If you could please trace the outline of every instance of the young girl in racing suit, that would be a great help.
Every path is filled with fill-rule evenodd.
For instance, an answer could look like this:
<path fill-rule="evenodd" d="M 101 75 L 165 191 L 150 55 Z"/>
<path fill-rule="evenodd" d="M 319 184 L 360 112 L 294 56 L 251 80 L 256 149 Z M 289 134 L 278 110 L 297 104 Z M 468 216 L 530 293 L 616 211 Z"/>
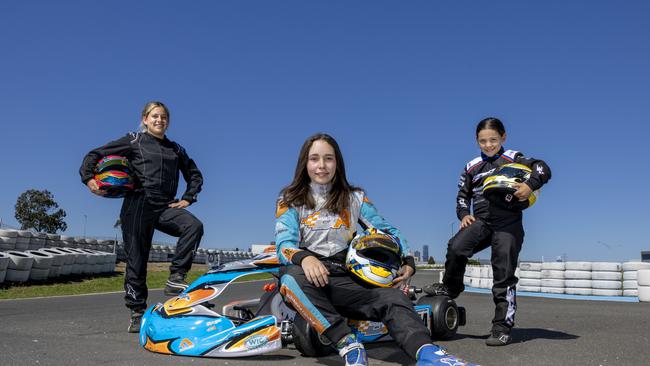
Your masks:
<path fill-rule="evenodd" d="M 283 266 L 280 271 L 280 291 L 286 301 L 323 337 L 331 341 L 348 365 L 368 365 L 364 347 L 356 338 L 347 324 L 345 317 L 362 320 L 380 321 L 384 323 L 393 339 L 411 356 L 418 360 L 418 365 L 442 365 L 444 361 L 461 361 L 432 344 L 428 330 L 414 310 L 410 299 L 399 288 L 367 288 L 354 281 L 345 268 L 345 258 L 348 247 L 356 230 L 357 222 L 365 222 L 398 238 L 404 256 L 408 251 L 408 247 L 400 232 L 379 215 L 362 190 L 351 186 L 347 181 L 343 159 L 337 143 L 330 135 L 316 134 L 307 139 L 301 149 L 293 181 L 290 185 L 283 189 L 277 205 L 275 230 L 277 254 Z M 394 282 L 398 285 L 403 283 L 416 271 L 412 257 L 404 257 L 402 265 Z"/>
<path fill-rule="evenodd" d="M 180 145 L 168 139 L 165 134 L 169 124 L 169 111 L 162 102 L 151 102 L 146 104 L 142 112 L 141 125 L 142 132 L 132 133 L 89 152 L 85 157 L 80 169 L 81 181 L 95 194 L 104 195 L 105 191 L 101 190 L 94 178 L 94 169 L 97 163 L 105 155 L 121 155 L 128 159 L 137 188 L 125 196 L 120 215 L 125 250 L 127 258 L 124 284 L 126 305 L 131 311 L 131 320 L 128 328 L 128 332 L 139 332 L 141 318 L 145 310 L 148 292 L 146 284 L 147 263 L 154 229 L 179 238 L 170 268 L 170 275 L 165 288 L 165 294 L 172 295 L 180 293 L 187 285 L 184 280 L 186 273 L 190 270 L 195 252 L 199 245 L 203 232 L 203 225 L 195 216 L 185 209 L 195 201 L 203 183 L 202 175 L 194 162 Z M 179 178 L 179 171 L 187 182 L 187 188 L 180 200 L 175 199 Z"/>
<path fill-rule="evenodd" d="M 424 288 L 425 293 L 445 295 L 455 298 L 464 290 L 463 278 L 468 258 L 491 245 L 493 276 L 493 300 L 495 304 L 495 313 L 491 333 L 485 343 L 490 346 L 499 346 L 508 344 L 511 340 L 510 332 L 513 326 L 516 307 L 516 293 L 515 288 L 518 281 L 515 272 L 524 237 L 522 222 L 522 211 L 503 208 L 488 201 L 482 194 L 484 180 L 496 169 L 502 165 L 510 163 L 518 163 L 530 167 L 532 172 L 528 181 L 515 184 L 515 197 L 521 201 L 526 201 L 534 191 L 540 189 L 551 177 L 551 172 L 545 161 L 525 157 L 521 152 L 504 149 L 502 145 L 506 140 L 506 131 L 501 121 L 496 118 L 486 118 L 479 122 L 476 129 L 476 138 L 482 154 L 467 164 L 460 178 L 457 200 L 457 217 L 461 220 L 460 229 L 450 240 L 448 244 L 443 281 Z M 469 210 L 473 204 L 473 215 Z"/>

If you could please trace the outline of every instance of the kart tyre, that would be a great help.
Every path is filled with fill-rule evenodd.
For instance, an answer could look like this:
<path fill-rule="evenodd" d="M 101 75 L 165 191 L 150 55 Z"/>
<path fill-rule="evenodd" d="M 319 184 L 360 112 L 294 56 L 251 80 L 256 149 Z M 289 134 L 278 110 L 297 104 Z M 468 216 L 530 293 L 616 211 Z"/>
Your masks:
<path fill-rule="evenodd" d="M 622 266 L 621 263 L 617 262 L 595 262 L 593 263 L 592 264 L 592 271 L 613 271 L 618 272 L 622 270 Z"/>
<path fill-rule="evenodd" d="M 590 271 L 576 270 L 568 270 L 566 271 L 565 272 L 565 279 L 582 280 L 588 280 L 592 279 L 592 272 Z"/>
<path fill-rule="evenodd" d="M 446 296 L 422 296 L 417 301 L 417 305 L 427 305 L 431 306 L 431 323 L 429 326 L 432 338 L 440 340 L 450 339 L 454 337 L 461 322 L 459 310 L 454 300 Z"/>
<path fill-rule="evenodd" d="M 650 269 L 650 263 L 646 262 L 626 262 L 622 264 L 622 269 L 624 272 L 629 271 L 635 271 L 643 269 Z"/>
<path fill-rule="evenodd" d="M 579 262 L 575 261 L 573 262 L 565 262 L 565 268 L 567 271 L 570 270 L 587 271 L 591 271 L 592 269 L 592 263 L 590 262 Z"/>
<path fill-rule="evenodd" d="M 598 272 L 592 272 L 592 279 L 595 280 L 618 281 L 622 280 L 622 273 L 620 272 L 608 271 L 602 271 Z"/>
<path fill-rule="evenodd" d="M 334 351 L 331 345 L 326 345 L 322 343 L 318 334 L 309 323 L 298 314 L 295 315 L 292 330 L 292 339 L 297 350 L 303 355 L 309 357 L 320 357 L 328 355 Z"/>

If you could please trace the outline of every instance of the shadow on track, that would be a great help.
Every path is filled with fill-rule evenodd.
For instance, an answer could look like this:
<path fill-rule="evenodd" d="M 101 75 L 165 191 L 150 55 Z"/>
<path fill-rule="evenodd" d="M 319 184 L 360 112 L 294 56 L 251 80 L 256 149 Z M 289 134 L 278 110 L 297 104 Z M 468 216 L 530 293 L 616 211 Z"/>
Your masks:
<path fill-rule="evenodd" d="M 514 328 L 512 332 L 512 343 L 520 343 L 538 339 L 561 340 L 571 340 L 580 338 L 580 336 L 563 332 L 561 331 L 538 328 Z M 490 334 L 480 335 L 474 335 L 458 333 L 453 339 L 462 339 L 466 338 L 471 339 L 487 339 Z"/>

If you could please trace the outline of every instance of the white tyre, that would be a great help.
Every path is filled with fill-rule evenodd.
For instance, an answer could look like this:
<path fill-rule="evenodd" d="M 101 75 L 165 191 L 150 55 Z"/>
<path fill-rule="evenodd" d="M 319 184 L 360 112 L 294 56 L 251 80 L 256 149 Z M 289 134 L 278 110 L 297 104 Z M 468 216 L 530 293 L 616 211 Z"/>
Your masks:
<path fill-rule="evenodd" d="M 15 237 L 6 237 L 0 236 L 0 244 L 4 243 L 5 244 L 15 244 L 17 240 L 17 238 Z"/>
<path fill-rule="evenodd" d="M 596 296 L 622 296 L 622 290 L 608 289 L 599 289 L 595 288 L 592 290 L 592 294 Z"/>
<path fill-rule="evenodd" d="M 469 277 L 473 277 L 477 278 L 480 277 L 480 267 L 472 266 L 468 266 L 466 269 L 466 273 Z"/>
<path fill-rule="evenodd" d="M 543 262 L 541 265 L 541 269 L 544 270 L 565 270 L 565 263 L 563 262 Z"/>
<path fill-rule="evenodd" d="M 5 271 L 7 268 L 10 260 L 9 256 L 5 253 L 4 252 L 0 252 L 0 271 Z"/>
<path fill-rule="evenodd" d="M 645 270 L 638 270 L 637 273 L 637 281 L 639 286 L 650 286 L 650 270 L 649 270 L 643 269 Z"/>
<path fill-rule="evenodd" d="M 623 281 L 623 288 L 626 289 L 637 289 L 638 287 L 638 282 L 635 280 L 627 280 Z"/>
<path fill-rule="evenodd" d="M 491 288 L 490 282 L 489 279 L 485 278 L 480 278 L 479 281 L 479 288 L 482 288 L 487 289 Z"/>
<path fill-rule="evenodd" d="M 27 230 L 18 230 L 17 233 L 17 237 L 22 238 L 30 238 L 33 236 L 31 232 Z"/>
<path fill-rule="evenodd" d="M 617 290 L 622 288 L 622 282 L 620 281 L 610 280 L 612 281 L 604 280 L 592 280 L 592 288 L 597 289 L 617 289 Z"/>
<path fill-rule="evenodd" d="M 565 287 L 569 288 L 592 288 L 592 281 L 590 280 L 565 280 Z"/>
<path fill-rule="evenodd" d="M 574 261 L 570 262 L 566 262 L 565 265 L 565 269 L 568 270 L 590 271 L 592 270 L 592 263 L 590 262 L 585 262 Z"/>
<path fill-rule="evenodd" d="M 6 269 L 4 270 L 0 270 L 0 283 L 3 283 L 5 280 L 7 271 Z"/>
<path fill-rule="evenodd" d="M 615 280 L 620 281 L 622 278 L 622 273 L 620 272 L 615 272 L 603 271 L 601 272 L 592 272 L 592 280 Z"/>
<path fill-rule="evenodd" d="M 42 281 L 47 279 L 49 275 L 49 269 L 32 268 L 30 272 L 29 279 L 29 280 L 36 281 Z"/>
<path fill-rule="evenodd" d="M 39 250 L 40 252 L 49 254 L 53 256 L 53 259 L 52 266 L 61 266 L 65 264 L 66 255 L 65 254 L 51 248 L 44 248 Z"/>
<path fill-rule="evenodd" d="M 545 287 L 543 285 L 540 289 L 542 293 L 560 294 L 564 294 L 565 292 L 565 288 L 563 287 Z"/>
<path fill-rule="evenodd" d="M 517 290 L 519 291 L 526 292 L 540 292 L 540 289 L 542 289 L 538 286 L 519 286 Z"/>
<path fill-rule="evenodd" d="M 638 290 L 636 289 L 626 289 L 624 290 L 623 291 L 623 296 L 636 297 L 638 297 Z"/>
<path fill-rule="evenodd" d="M 561 270 L 542 270 L 541 273 L 541 278 L 544 279 L 564 279 L 565 277 L 565 272 Z"/>
<path fill-rule="evenodd" d="M 561 279 L 541 279 L 541 285 L 542 287 L 561 288 L 565 287 L 565 280 Z"/>
<path fill-rule="evenodd" d="M 624 272 L 623 273 L 623 280 L 637 280 L 637 271 L 626 271 Z"/>
<path fill-rule="evenodd" d="M 569 271 L 565 271 L 564 276 L 565 274 L 565 279 L 591 279 L 592 277 L 592 272 L 590 271 L 574 270 L 567 270 Z"/>
<path fill-rule="evenodd" d="M 587 296 L 592 295 L 593 290 L 590 288 L 571 288 L 567 287 L 566 289 L 565 287 L 565 293 L 571 295 L 580 295 Z"/>
<path fill-rule="evenodd" d="M 17 251 L 9 251 L 5 253 L 11 258 L 8 264 L 8 269 L 21 270 L 30 270 L 33 264 L 34 260 L 33 256 L 28 253 Z"/>
<path fill-rule="evenodd" d="M 480 269 L 480 278 L 491 278 L 489 274 L 489 267 L 487 266 L 481 266 Z"/>
<path fill-rule="evenodd" d="M 0 229 L 0 237 L 15 238 L 17 237 L 17 232 L 16 230 L 12 230 Z"/>
<path fill-rule="evenodd" d="M 7 282 L 27 282 L 29 278 L 30 272 L 30 270 L 25 270 L 7 269 L 5 280 Z"/>
<path fill-rule="evenodd" d="M 650 302 L 650 286 L 639 286 L 637 290 L 638 291 L 638 295 L 639 301 L 644 302 Z"/>
<path fill-rule="evenodd" d="M 543 268 L 541 268 L 541 263 L 529 262 L 523 262 L 519 264 L 519 266 L 520 270 L 525 271 L 539 271 Z"/>
<path fill-rule="evenodd" d="M 468 276 L 464 276 L 463 279 L 463 283 L 465 286 L 469 286 L 470 284 L 470 277 Z"/>
<path fill-rule="evenodd" d="M 622 268 L 623 271 L 635 271 L 643 269 L 650 269 L 650 262 L 646 262 L 630 261 L 631 262 L 627 262 L 623 263 Z"/>
<path fill-rule="evenodd" d="M 619 272 L 623 269 L 621 263 L 617 262 L 595 262 L 593 263 L 592 264 L 592 271 L 615 271 Z"/>
<path fill-rule="evenodd" d="M 474 277 L 470 277 L 470 287 L 479 288 L 480 288 L 480 278 Z"/>
<path fill-rule="evenodd" d="M 523 270 L 519 272 L 519 276 L 517 276 L 521 278 L 536 279 L 540 279 L 541 277 L 541 271 L 527 271 Z"/>
<path fill-rule="evenodd" d="M 540 279 L 520 278 L 518 282 L 520 286 L 532 286 L 537 287 L 541 286 L 541 279 Z"/>
<path fill-rule="evenodd" d="M 49 269 L 52 265 L 54 258 L 51 254 L 42 252 L 37 250 L 30 250 L 26 252 L 30 254 L 34 257 L 34 261 L 32 267 L 38 269 Z"/>

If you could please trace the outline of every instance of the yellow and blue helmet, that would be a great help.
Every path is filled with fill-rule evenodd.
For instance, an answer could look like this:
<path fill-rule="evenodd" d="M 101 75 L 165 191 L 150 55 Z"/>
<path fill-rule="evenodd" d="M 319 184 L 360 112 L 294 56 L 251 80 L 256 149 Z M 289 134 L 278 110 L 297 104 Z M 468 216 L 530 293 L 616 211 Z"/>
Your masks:
<path fill-rule="evenodd" d="M 394 237 L 375 230 L 373 230 L 362 235 L 357 235 L 350 244 L 346 258 L 346 268 L 356 277 L 366 283 L 380 287 L 391 287 L 401 265 L 401 252 L 400 245 Z"/>
<path fill-rule="evenodd" d="M 485 179 L 483 186 L 483 196 L 491 202 L 499 206 L 509 209 L 522 210 L 532 206 L 536 202 L 539 191 L 534 191 L 527 200 L 521 201 L 513 195 L 517 189 L 513 187 L 517 183 L 523 183 L 529 179 L 532 171 L 528 166 L 516 163 L 509 163 L 501 166 Z"/>

